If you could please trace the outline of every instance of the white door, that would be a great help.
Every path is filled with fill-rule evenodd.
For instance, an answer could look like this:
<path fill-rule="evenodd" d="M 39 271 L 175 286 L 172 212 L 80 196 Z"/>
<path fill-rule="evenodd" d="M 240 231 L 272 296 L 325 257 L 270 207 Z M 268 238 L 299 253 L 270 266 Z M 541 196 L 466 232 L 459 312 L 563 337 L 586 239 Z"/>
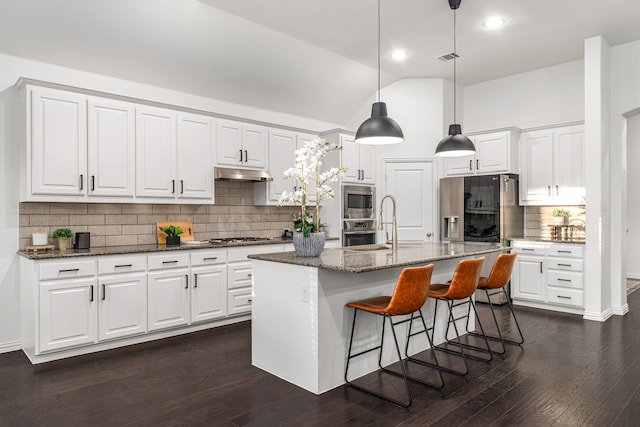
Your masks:
<path fill-rule="evenodd" d="M 359 146 L 355 143 L 355 139 L 352 137 L 343 135 L 341 138 L 342 151 L 341 152 L 341 166 L 346 169 L 346 173 L 342 177 L 342 182 L 359 182 L 361 179 Z"/>
<path fill-rule="evenodd" d="M 188 324 L 190 319 L 189 282 L 189 274 L 188 269 L 174 270 L 148 273 L 148 328 L 150 331 Z"/>
<path fill-rule="evenodd" d="M 85 195 L 87 186 L 87 142 L 86 97 L 78 94 L 50 89 L 40 88 L 33 90 L 31 94 L 31 194 L 73 195 Z"/>
<path fill-rule="evenodd" d="M 237 122 L 219 120 L 216 127 L 217 129 L 216 148 L 217 156 L 216 163 L 224 165 L 241 165 L 242 143 L 242 125 Z"/>
<path fill-rule="evenodd" d="M 203 199 L 213 199 L 213 125 L 211 117 L 183 113 L 179 113 L 177 129 L 177 173 L 178 181 L 177 190 L 178 198 Z"/>
<path fill-rule="evenodd" d="M 271 130 L 269 134 L 269 171 L 273 177 L 273 181 L 267 183 L 269 194 L 269 200 L 273 201 L 277 201 L 283 191 L 292 192 L 298 183 L 295 179 L 284 179 L 283 175 L 284 171 L 292 167 L 294 163 L 294 152 L 296 148 L 296 135 L 290 132 L 275 130 Z"/>
<path fill-rule="evenodd" d="M 174 198 L 177 190 L 176 175 L 176 159 L 177 155 L 176 142 L 176 115 L 173 111 L 148 107 L 137 107 L 136 112 L 136 196 Z"/>
<path fill-rule="evenodd" d="M 194 322 L 214 319 L 226 316 L 227 312 L 227 268 L 225 264 L 210 267 L 196 268 L 192 268 L 191 293 L 191 321 Z"/>
<path fill-rule="evenodd" d="M 522 136 L 521 145 L 521 150 L 522 170 L 520 195 L 523 202 L 540 204 L 551 200 L 553 149 L 552 133 L 548 131 L 529 132 Z"/>
<path fill-rule="evenodd" d="M 267 139 L 268 141 L 267 129 L 261 126 L 243 125 L 242 127 L 243 165 L 248 167 L 263 168 L 266 166 L 267 154 Z"/>
<path fill-rule="evenodd" d="M 461 176 L 470 175 L 474 174 L 475 155 L 468 155 L 470 156 L 450 157 L 444 159 L 444 171 L 445 177 L 454 176 Z"/>
<path fill-rule="evenodd" d="M 435 241 L 435 220 L 436 196 L 435 185 L 436 179 L 434 162 L 430 160 L 417 162 L 413 161 L 385 160 L 385 176 L 383 192 L 377 197 L 381 202 L 383 195 L 390 194 L 396 198 L 396 218 L 398 230 L 398 241 Z M 387 199 L 383 209 L 385 220 L 390 222 L 392 217 L 392 204 Z M 391 238 L 390 225 L 386 228 Z"/>
<path fill-rule="evenodd" d="M 368 184 L 375 184 L 376 180 L 376 175 L 375 171 L 376 167 L 376 146 L 361 145 L 359 146 L 360 156 L 361 182 Z"/>
<path fill-rule="evenodd" d="M 80 345 L 97 343 L 97 309 L 96 280 L 92 278 L 46 282 L 41 282 L 39 286 L 39 352 L 63 349 Z"/>
<path fill-rule="evenodd" d="M 135 122 L 134 105 L 115 101 L 89 98 L 88 109 L 88 178 L 89 195 L 94 196 L 114 196 L 133 197 L 135 190 Z"/>
<path fill-rule="evenodd" d="M 582 126 L 573 126 L 554 131 L 554 189 L 553 187 L 554 197 L 558 203 L 577 204 L 584 204 L 585 188 L 584 163 L 584 131 Z"/>
<path fill-rule="evenodd" d="M 145 333 L 147 329 L 147 299 L 146 272 L 107 277 L 100 277 L 99 282 L 99 340 L 110 339 Z"/>
<path fill-rule="evenodd" d="M 512 281 L 512 295 L 514 299 L 522 299 L 536 301 L 545 301 L 546 297 L 545 293 L 546 289 L 544 269 L 544 257 L 536 256 L 529 256 L 518 254 L 514 266 Z"/>
<path fill-rule="evenodd" d="M 477 151 L 475 168 L 477 173 L 483 173 L 481 174 L 507 172 L 509 168 L 509 132 L 502 132 L 476 136 L 474 139 L 475 146 Z"/>

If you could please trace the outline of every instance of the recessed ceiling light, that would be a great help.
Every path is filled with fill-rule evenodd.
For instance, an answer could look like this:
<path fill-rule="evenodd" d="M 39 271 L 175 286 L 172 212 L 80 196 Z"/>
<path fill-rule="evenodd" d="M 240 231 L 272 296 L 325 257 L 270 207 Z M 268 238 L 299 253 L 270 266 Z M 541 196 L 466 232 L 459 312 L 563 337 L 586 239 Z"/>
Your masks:
<path fill-rule="evenodd" d="M 399 61 L 404 60 L 407 56 L 407 55 L 406 51 L 400 49 L 396 49 L 398 50 L 393 51 L 392 56 L 393 59 Z"/>
<path fill-rule="evenodd" d="M 483 25 L 485 28 L 493 30 L 493 29 L 497 29 L 503 26 L 506 22 L 504 18 L 497 16 L 493 16 L 484 21 Z"/>

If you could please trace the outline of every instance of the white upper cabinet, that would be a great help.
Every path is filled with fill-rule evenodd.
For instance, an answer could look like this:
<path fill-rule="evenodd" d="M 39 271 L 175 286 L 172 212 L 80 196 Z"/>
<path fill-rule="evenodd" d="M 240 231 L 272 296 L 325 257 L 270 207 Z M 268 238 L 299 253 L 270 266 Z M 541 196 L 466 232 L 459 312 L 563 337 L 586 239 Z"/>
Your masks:
<path fill-rule="evenodd" d="M 169 198 L 174 198 L 177 190 L 176 173 L 177 140 L 176 129 L 176 113 L 169 110 L 151 107 L 139 106 L 136 110 L 136 195 L 140 197 Z"/>
<path fill-rule="evenodd" d="M 177 156 L 178 198 L 205 199 L 213 200 L 214 185 L 213 174 L 213 122 L 211 117 L 184 113 L 178 113 L 178 130 L 177 141 L 178 151 Z"/>
<path fill-rule="evenodd" d="M 341 166 L 346 169 L 346 173 L 342 178 L 342 182 L 350 182 L 364 184 L 375 184 L 376 174 L 376 170 L 375 166 L 376 160 L 376 153 L 375 146 L 356 144 L 355 137 L 347 135 L 340 135 L 340 143 L 343 148 L 341 154 Z"/>
<path fill-rule="evenodd" d="M 213 124 L 210 117 L 190 114 L 164 109 L 140 106 L 136 110 L 136 196 L 186 200 L 191 199 L 207 199 L 213 202 Z"/>
<path fill-rule="evenodd" d="M 97 98 L 89 98 L 88 105 L 88 184 L 90 196 L 100 196 L 133 197 L 135 193 L 135 109 L 133 104 Z"/>
<path fill-rule="evenodd" d="M 584 125 L 569 126 L 539 130 L 523 133 L 521 140 L 522 157 L 521 155 L 520 200 L 521 205 L 563 205 L 584 204 L 585 189 L 584 178 Z"/>
<path fill-rule="evenodd" d="M 291 192 L 297 190 L 300 183 L 294 179 L 285 179 L 283 175 L 285 171 L 295 165 L 295 151 L 303 146 L 307 142 L 313 140 L 317 136 L 310 134 L 297 133 L 291 131 L 276 129 L 269 129 L 268 150 L 268 157 L 267 168 L 273 177 L 273 181 L 265 183 L 256 183 L 254 186 L 254 202 L 258 205 L 275 205 L 284 190 Z M 315 185 L 311 185 L 307 190 L 307 203 L 315 203 Z"/>
<path fill-rule="evenodd" d="M 225 120 L 220 120 L 217 124 L 217 163 L 221 165 L 226 165 L 257 168 L 263 169 L 266 165 L 267 151 L 267 143 L 268 135 L 267 128 L 260 126 Z"/>
<path fill-rule="evenodd" d="M 87 138 L 86 97 L 82 95 L 48 88 L 35 88 L 30 91 L 31 99 L 31 127 L 27 126 L 27 132 L 31 131 L 30 146 L 30 176 L 26 177 L 31 181 L 30 194 L 39 195 L 81 196 L 86 194 L 87 176 Z"/>
<path fill-rule="evenodd" d="M 467 136 L 473 141 L 476 148 L 476 154 L 469 156 L 444 158 L 444 174 L 446 177 L 453 176 L 461 176 L 479 174 L 510 173 L 518 173 L 518 130 L 512 129 L 507 130 L 485 133 Z"/>

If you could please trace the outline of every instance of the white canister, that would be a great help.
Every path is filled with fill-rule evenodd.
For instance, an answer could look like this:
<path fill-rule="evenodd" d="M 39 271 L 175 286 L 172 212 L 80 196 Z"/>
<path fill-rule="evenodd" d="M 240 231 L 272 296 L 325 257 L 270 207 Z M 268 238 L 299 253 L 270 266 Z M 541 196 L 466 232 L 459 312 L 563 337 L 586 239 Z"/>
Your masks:
<path fill-rule="evenodd" d="M 32 233 L 32 244 L 35 246 L 47 245 L 48 243 L 48 234 L 45 232 L 36 232 Z"/>

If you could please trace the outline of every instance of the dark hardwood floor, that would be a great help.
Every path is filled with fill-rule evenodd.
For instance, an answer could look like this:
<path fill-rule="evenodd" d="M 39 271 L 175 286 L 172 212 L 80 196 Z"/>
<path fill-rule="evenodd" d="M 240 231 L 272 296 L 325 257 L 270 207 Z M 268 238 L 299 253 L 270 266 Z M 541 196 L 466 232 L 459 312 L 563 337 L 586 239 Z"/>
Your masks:
<path fill-rule="evenodd" d="M 446 387 L 441 391 L 417 384 L 412 385 L 413 405 L 406 410 L 350 388 L 340 387 L 318 397 L 250 366 L 250 322 L 111 351 L 33 366 L 20 351 L 0 355 L 0 426 L 192 426 L 205 425 L 228 426 L 428 426 L 640 426 L 640 291 L 629 295 L 630 314 L 615 316 L 604 323 L 585 321 L 579 316 L 525 308 L 516 308 L 526 341 L 522 348 L 510 346 L 504 356 L 496 356 L 492 362 L 470 362 L 470 374 L 463 378 L 446 374 Z M 366 380 L 375 383 L 379 375 L 371 374 Z M 479 305 L 483 319 L 488 307 Z"/>

